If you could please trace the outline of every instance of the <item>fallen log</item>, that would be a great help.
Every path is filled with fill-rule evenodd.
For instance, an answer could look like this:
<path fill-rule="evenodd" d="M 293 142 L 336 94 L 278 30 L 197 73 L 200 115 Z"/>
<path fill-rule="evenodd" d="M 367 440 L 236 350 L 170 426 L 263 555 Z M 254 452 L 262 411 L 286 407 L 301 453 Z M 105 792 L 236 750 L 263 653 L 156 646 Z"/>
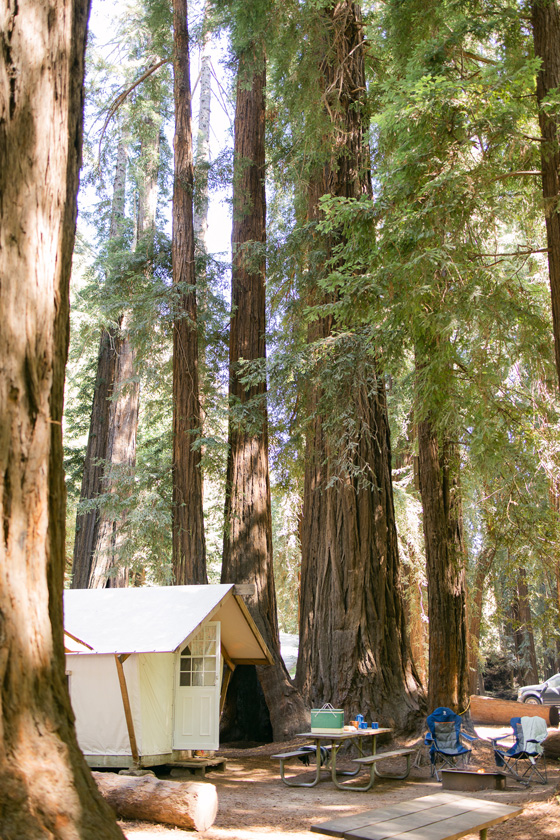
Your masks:
<path fill-rule="evenodd" d="M 183 782 L 160 780 L 150 775 L 139 777 L 121 776 L 111 772 L 93 772 L 94 779 L 103 797 L 113 809 L 119 817 L 172 825 L 180 828 L 197 831 L 205 831 L 214 823 L 218 806 L 217 793 L 214 785 L 202 782 Z"/>
<path fill-rule="evenodd" d="M 482 696 L 472 695 L 470 699 L 470 713 L 473 723 L 504 725 L 509 725 L 510 719 L 517 716 L 537 716 L 543 718 L 549 726 L 558 726 L 560 718 L 558 707 L 554 706 L 521 703 Z"/>
<path fill-rule="evenodd" d="M 544 748 L 546 757 L 552 757 L 556 758 L 560 757 L 560 732 L 549 732 L 548 736 L 543 743 Z"/>

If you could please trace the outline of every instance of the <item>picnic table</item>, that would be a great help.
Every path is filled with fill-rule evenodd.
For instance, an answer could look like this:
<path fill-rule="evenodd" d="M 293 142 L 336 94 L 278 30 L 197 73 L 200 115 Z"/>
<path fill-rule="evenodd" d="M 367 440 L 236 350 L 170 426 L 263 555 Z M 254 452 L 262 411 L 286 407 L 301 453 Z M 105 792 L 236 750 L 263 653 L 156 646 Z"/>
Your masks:
<path fill-rule="evenodd" d="M 338 734 L 327 734 L 311 732 L 300 733 L 296 737 L 312 741 L 314 749 L 310 751 L 308 746 L 286 753 L 271 756 L 280 761 L 280 773 L 282 781 L 288 786 L 299 787 L 315 787 L 321 779 L 322 760 L 325 756 L 325 747 L 328 759 L 324 769 L 329 770 L 331 778 L 338 789 L 345 790 L 363 791 L 371 789 L 376 776 L 382 778 L 406 778 L 410 770 L 410 756 L 415 750 L 405 749 L 381 753 L 377 753 L 377 736 L 393 732 L 391 728 L 355 729 Z M 309 781 L 297 781 L 295 777 L 285 778 L 285 763 L 293 759 L 308 756 L 315 759 L 315 776 Z M 359 757 L 353 760 L 358 766 L 352 770 L 337 770 L 337 755 L 340 749 L 349 742 L 356 745 Z M 399 756 L 407 756 L 407 767 L 404 774 L 396 775 L 382 773 L 377 766 L 380 761 Z M 370 767 L 370 779 L 365 786 L 343 784 L 339 777 L 355 777 L 366 766 Z M 364 739 L 371 739 L 371 753 L 364 752 Z"/>
<path fill-rule="evenodd" d="M 385 808 L 379 808 L 356 815 L 339 818 L 311 826 L 311 831 L 348 840 L 422 840 L 456 840 L 478 830 L 481 840 L 486 840 L 487 829 L 522 813 L 522 808 L 486 800 L 446 793 L 439 793 L 410 800 Z"/>

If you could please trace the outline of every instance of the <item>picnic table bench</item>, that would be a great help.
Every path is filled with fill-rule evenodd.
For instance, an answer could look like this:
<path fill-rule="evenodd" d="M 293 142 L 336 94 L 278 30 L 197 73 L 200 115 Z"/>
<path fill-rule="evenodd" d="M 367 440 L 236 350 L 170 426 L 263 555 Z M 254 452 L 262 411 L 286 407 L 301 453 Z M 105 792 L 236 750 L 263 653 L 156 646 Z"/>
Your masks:
<path fill-rule="evenodd" d="M 327 757 L 326 767 L 330 758 L 331 745 L 317 747 L 314 745 L 304 745 L 292 751 L 271 756 L 271 758 L 280 761 L 280 773 L 282 781 L 288 786 L 307 787 L 314 787 L 317 783 L 318 775 L 325 756 Z M 285 763 L 294 758 L 308 758 L 308 763 L 312 761 L 317 764 L 316 779 L 310 782 L 294 782 L 285 777 Z"/>
<path fill-rule="evenodd" d="M 354 762 L 364 767 L 369 765 L 370 769 L 370 778 L 368 782 L 365 786 L 358 786 L 345 784 L 344 787 L 350 790 L 359 791 L 367 791 L 373 786 L 376 776 L 380 778 L 399 779 L 406 779 L 410 773 L 410 764 L 411 756 L 417 751 L 412 748 L 402 748 L 395 750 L 377 753 L 353 759 Z M 388 759 L 400 757 L 402 756 L 406 757 L 406 768 L 404 772 L 400 774 L 390 774 L 382 772 L 376 766 L 378 762 Z"/>
<path fill-rule="evenodd" d="M 281 779 L 286 785 L 294 787 L 315 787 L 320 780 L 321 772 L 321 753 L 327 750 L 329 754 L 326 769 L 330 769 L 331 780 L 341 791 L 346 789 L 356 791 L 367 790 L 371 787 L 375 776 L 384 776 L 376 768 L 376 762 L 381 759 L 376 757 L 376 741 L 378 736 L 391 733 L 392 729 L 379 727 L 375 729 L 353 729 L 337 733 L 323 733 L 311 732 L 301 733 L 297 736 L 314 741 L 314 745 L 307 745 L 289 752 L 273 755 L 272 758 L 280 761 L 280 773 Z M 351 770 L 345 770 L 337 769 L 337 755 L 342 746 L 354 743 L 361 757 L 355 761 L 364 759 L 372 765 L 370 780 L 367 786 L 348 786 L 341 781 L 341 777 L 354 777 L 362 770 L 360 765 Z M 298 781 L 297 773 L 288 779 L 285 775 L 285 763 L 293 758 L 300 758 L 304 755 L 312 756 L 315 752 L 315 774 L 311 781 Z M 371 738 L 371 756 L 365 754 L 363 741 Z M 410 768 L 407 762 L 407 771 L 405 775 L 393 778 L 404 778 L 408 775 Z M 393 755 L 406 754 L 407 751 L 393 751 Z M 389 753 L 383 753 L 381 757 L 389 757 Z"/>
<path fill-rule="evenodd" d="M 475 831 L 479 832 L 481 840 L 486 840 L 487 829 L 522 813 L 522 808 L 486 800 L 446 793 L 439 793 L 406 801 L 394 806 L 367 811 L 357 815 L 344 817 L 311 826 L 312 832 L 350 840 L 455 840 Z"/>

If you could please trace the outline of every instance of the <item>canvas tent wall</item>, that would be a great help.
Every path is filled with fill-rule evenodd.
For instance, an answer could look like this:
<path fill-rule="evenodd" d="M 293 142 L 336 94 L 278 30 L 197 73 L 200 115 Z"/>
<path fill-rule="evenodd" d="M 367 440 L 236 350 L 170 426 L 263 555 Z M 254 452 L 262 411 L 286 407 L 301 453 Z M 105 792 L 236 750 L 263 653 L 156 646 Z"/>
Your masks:
<path fill-rule="evenodd" d="M 79 744 L 91 766 L 147 765 L 167 762 L 180 755 L 178 751 L 193 748 L 216 749 L 219 721 L 219 697 L 222 655 L 232 668 L 237 664 L 268 664 L 273 660 L 241 598 L 236 596 L 234 585 L 222 585 L 90 590 L 70 590 L 65 593 L 65 639 L 69 685 Z M 202 678 L 208 685 L 192 688 L 197 675 L 187 672 L 198 664 L 207 668 Z M 218 657 L 193 655 L 197 650 L 209 652 L 213 645 Z M 214 660 L 216 669 L 215 680 L 209 667 Z"/>

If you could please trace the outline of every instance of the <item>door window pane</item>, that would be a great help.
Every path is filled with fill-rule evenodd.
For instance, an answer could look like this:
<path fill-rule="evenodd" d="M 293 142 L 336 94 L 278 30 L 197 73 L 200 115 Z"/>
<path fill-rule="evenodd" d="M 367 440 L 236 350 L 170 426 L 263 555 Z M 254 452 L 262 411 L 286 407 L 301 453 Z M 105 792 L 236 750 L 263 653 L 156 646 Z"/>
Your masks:
<path fill-rule="evenodd" d="M 216 672 L 218 648 L 217 643 L 217 625 L 206 625 L 199 632 L 195 638 L 191 640 L 181 653 L 180 660 L 180 686 L 212 686 L 216 684 Z"/>

